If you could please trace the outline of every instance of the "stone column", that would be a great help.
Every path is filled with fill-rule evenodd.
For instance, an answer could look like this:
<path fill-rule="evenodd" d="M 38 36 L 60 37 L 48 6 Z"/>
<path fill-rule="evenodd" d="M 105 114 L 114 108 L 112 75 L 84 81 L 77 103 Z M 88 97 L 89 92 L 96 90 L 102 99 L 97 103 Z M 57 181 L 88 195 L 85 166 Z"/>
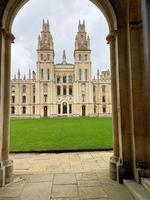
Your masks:
<path fill-rule="evenodd" d="M 123 180 L 124 179 L 128 179 L 133 178 L 133 165 L 132 144 L 132 139 L 131 118 L 131 108 L 130 87 L 130 82 L 129 69 L 128 40 L 128 30 L 127 25 L 128 23 L 126 19 L 119 28 L 117 34 L 117 45 L 116 52 L 117 58 L 116 73 L 117 80 L 117 102 L 118 124 L 119 146 L 119 160 L 117 164 L 117 179 L 121 184 Z"/>
<path fill-rule="evenodd" d="M 0 187 L 4 186 L 5 184 L 5 167 L 3 166 L 2 157 L 2 149 L 3 133 L 3 119 L 4 109 L 3 111 L 4 106 L 3 103 L 4 105 L 3 94 L 4 90 L 3 86 L 4 78 L 3 73 L 4 69 L 4 65 L 2 57 L 3 57 L 3 38 L 2 29 L 0 26 Z"/>
<path fill-rule="evenodd" d="M 143 176 L 148 176 L 150 177 L 150 147 L 149 149 L 150 143 L 150 136 L 148 127 L 149 119 L 149 114 L 147 105 L 149 104 L 149 100 L 147 94 L 147 88 L 149 87 L 147 84 L 146 73 L 146 67 L 144 57 L 144 50 L 143 25 L 142 20 L 139 12 L 135 16 L 135 13 L 130 13 L 129 36 L 130 50 L 130 82 L 131 94 L 131 98 L 132 126 L 132 130 L 133 152 L 133 156 L 134 178 L 138 181 L 140 181 L 140 177 Z M 137 5 L 137 9 L 139 7 L 138 3 Z"/>
<path fill-rule="evenodd" d="M 142 1 L 143 5 L 143 10 L 142 15 L 143 15 L 144 39 L 144 44 L 145 50 L 144 55 L 145 53 L 146 67 L 146 75 L 147 91 L 147 100 L 148 106 L 147 110 L 148 118 L 147 116 L 148 132 L 150 133 L 150 101 L 150 22 L 150 1 L 148 0 L 144 0 Z M 148 162 L 150 167 L 150 137 L 149 140 L 146 138 L 146 142 L 147 148 L 146 150 L 147 164 Z M 150 172 L 149 175 L 150 177 Z"/>
<path fill-rule="evenodd" d="M 3 135 L 2 152 L 2 158 L 3 164 L 5 168 L 5 183 L 9 183 L 11 180 L 13 168 L 13 164 L 12 161 L 9 160 L 9 124 L 10 106 L 10 89 L 11 67 L 11 44 L 14 40 L 14 36 L 10 33 L 5 30 L 2 30 L 2 32 L 4 40 L 4 47 L 5 45 L 4 54 L 4 77 L 3 88 L 4 90 L 3 95 L 3 99 L 4 103 L 3 104 L 4 108 L 3 113 L 3 119 L 2 123 L 3 129 Z"/>
<path fill-rule="evenodd" d="M 110 178 L 114 180 L 117 180 L 117 163 L 119 159 L 119 144 L 118 127 L 118 123 L 117 98 L 117 85 L 116 68 L 117 63 L 116 60 L 116 42 L 117 32 L 115 31 L 111 33 L 107 36 L 108 45 L 109 43 L 110 45 L 110 50 L 111 68 L 111 83 L 112 101 L 112 115 L 113 125 L 112 123 L 113 129 L 113 155 L 110 159 Z"/>

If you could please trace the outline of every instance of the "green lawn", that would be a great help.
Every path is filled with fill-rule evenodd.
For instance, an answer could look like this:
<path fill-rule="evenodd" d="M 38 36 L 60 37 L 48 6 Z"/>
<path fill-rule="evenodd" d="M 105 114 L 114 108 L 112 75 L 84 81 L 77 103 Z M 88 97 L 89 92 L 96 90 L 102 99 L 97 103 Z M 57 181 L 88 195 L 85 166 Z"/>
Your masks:
<path fill-rule="evenodd" d="M 11 119 L 10 137 L 10 141 L 11 151 L 30 151 L 63 150 L 68 150 L 91 149 L 103 149 L 112 148 L 112 118 L 54 118 L 52 119 Z"/>

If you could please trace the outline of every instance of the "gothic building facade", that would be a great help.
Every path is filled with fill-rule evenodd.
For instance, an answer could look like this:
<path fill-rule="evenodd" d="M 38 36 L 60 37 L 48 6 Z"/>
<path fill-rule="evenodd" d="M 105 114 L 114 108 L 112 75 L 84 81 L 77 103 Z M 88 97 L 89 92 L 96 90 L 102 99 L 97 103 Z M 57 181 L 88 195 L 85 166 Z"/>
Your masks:
<path fill-rule="evenodd" d="M 91 58 L 90 39 L 85 30 L 85 22 L 81 23 L 79 20 L 78 31 L 75 38 L 74 61 L 73 65 L 67 62 L 65 50 L 63 51 L 62 62 L 56 65 L 54 61 L 55 55 L 53 38 L 50 31 L 49 21 L 43 21 L 42 33 L 39 35 L 38 42 L 37 56 L 36 73 L 29 71 L 28 77 L 21 78 L 20 69 L 11 81 L 11 116 L 18 117 L 46 117 L 69 116 L 96 116 L 111 115 L 112 111 L 111 94 L 111 75 L 109 70 L 100 73 L 97 69 L 97 77 L 92 78 L 92 65 Z"/>

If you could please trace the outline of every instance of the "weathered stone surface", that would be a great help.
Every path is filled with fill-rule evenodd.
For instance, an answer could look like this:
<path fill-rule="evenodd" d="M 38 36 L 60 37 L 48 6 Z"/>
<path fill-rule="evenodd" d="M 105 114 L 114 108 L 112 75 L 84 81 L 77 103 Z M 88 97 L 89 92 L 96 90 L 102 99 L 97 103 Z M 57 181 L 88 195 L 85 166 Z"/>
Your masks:
<path fill-rule="evenodd" d="M 78 190 L 76 185 L 53 185 L 52 190 L 52 197 L 78 197 Z"/>
<path fill-rule="evenodd" d="M 76 178 L 74 174 L 64 173 L 66 174 L 55 174 L 54 177 L 54 182 L 52 183 L 57 184 L 75 184 L 76 182 Z"/>

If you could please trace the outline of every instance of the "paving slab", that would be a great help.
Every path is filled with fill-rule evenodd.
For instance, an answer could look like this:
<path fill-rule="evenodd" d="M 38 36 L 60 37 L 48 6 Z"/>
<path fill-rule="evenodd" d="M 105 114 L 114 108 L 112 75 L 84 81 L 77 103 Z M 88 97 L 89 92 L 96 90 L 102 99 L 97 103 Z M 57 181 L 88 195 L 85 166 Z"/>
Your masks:
<path fill-rule="evenodd" d="M 75 174 L 63 173 L 65 174 L 55 174 L 54 177 L 53 183 L 56 184 L 76 184 L 76 179 Z"/>
<path fill-rule="evenodd" d="M 78 189 L 76 185 L 53 185 L 52 190 L 52 197 L 62 197 L 60 198 L 65 197 L 79 197 L 78 193 Z"/>

